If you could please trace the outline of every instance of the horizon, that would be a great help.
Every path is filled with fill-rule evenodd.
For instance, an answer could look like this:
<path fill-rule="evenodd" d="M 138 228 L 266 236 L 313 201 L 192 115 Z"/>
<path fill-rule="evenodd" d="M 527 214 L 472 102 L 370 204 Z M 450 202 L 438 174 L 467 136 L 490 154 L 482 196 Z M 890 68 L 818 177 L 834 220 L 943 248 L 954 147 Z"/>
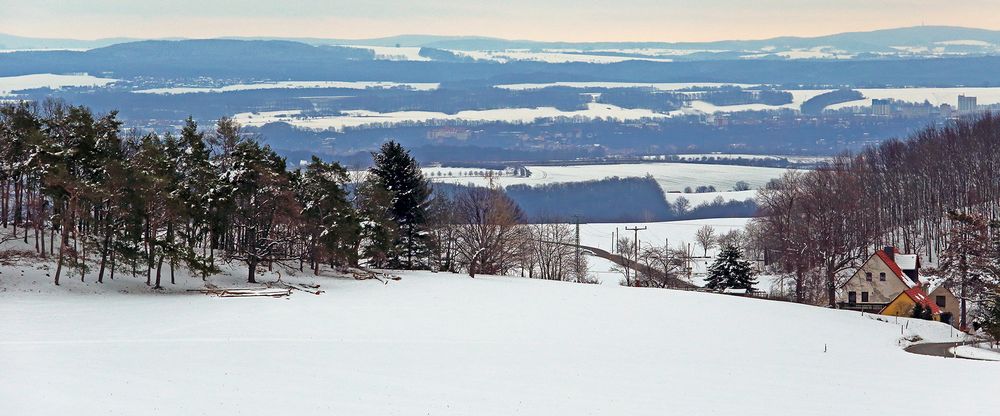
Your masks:
<path fill-rule="evenodd" d="M 689 6 L 680 1 L 626 0 L 612 11 L 595 4 L 576 4 L 564 0 L 534 1 L 515 0 L 501 8 L 444 0 L 420 3 L 404 0 L 359 5 L 341 1 L 325 2 L 307 0 L 290 7 L 261 2 L 201 1 L 183 0 L 169 4 L 120 3 L 113 0 L 91 2 L 43 0 L 29 3 L 0 0 L 0 8 L 6 10 L 0 21 L 3 33 L 24 37 L 90 40 L 114 38 L 134 38 L 145 39 L 249 37 L 282 38 L 314 38 L 356 40 L 402 36 L 406 34 L 489 37 L 515 40 L 583 42 L 705 42 L 732 40 L 758 40 L 784 36 L 805 37 L 921 26 L 950 26 L 1000 31 L 1000 4 L 977 0 L 942 8 L 939 2 L 891 0 L 875 4 L 854 0 L 832 4 L 817 0 L 807 0 L 791 5 L 769 0 L 748 7 L 738 0 L 712 0 Z"/>
<path fill-rule="evenodd" d="M 490 36 L 479 34 L 459 34 L 451 35 L 426 32 L 422 33 L 405 33 L 387 34 L 383 36 L 361 37 L 339 37 L 263 35 L 259 34 L 203 36 L 188 37 L 182 36 L 136 37 L 122 35 L 92 38 L 76 37 L 34 36 L 0 30 L 0 35 L 5 35 L 28 39 L 54 40 L 95 41 L 113 40 L 134 41 L 210 40 L 221 39 L 248 40 L 305 40 L 309 39 L 324 40 L 340 40 L 353 42 L 371 40 L 381 40 L 408 37 L 434 37 L 454 39 L 462 38 L 473 39 L 491 39 L 516 42 L 563 43 L 674 43 L 681 44 L 690 43 L 694 44 L 701 43 L 760 41 L 781 38 L 791 38 L 808 39 L 854 33 L 865 33 L 920 28 L 945 28 L 973 30 L 996 31 L 1000 33 L 1000 29 L 966 26 L 938 25 L 918 25 L 914 26 L 902 26 L 880 27 L 864 30 L 858 30 L 823 33 L 809 36 L 789 34 L 757 38 L 722 38 L 691 41 L 655 40 L 616 40 L 598 39 L 577 41 L 561 39 L 544 39 Z"/>

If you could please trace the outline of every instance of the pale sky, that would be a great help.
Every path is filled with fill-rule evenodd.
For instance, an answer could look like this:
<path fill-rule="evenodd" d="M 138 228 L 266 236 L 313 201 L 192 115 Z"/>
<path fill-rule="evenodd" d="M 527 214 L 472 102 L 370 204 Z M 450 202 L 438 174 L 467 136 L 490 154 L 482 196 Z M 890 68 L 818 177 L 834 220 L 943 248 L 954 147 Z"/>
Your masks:
<path fill-rule="evenodd" d="M 0 33 L 26 36 L 89 39 L 118 36 L 147 38 L 172 37 L 261 36 L 286 37 L 363 38 L 408 34 L 477 35 L 519 39 L 582 41 L 696 41 L 730 39 L 754 39 L 785 35 L 812 36 L 843 32 L 920 25 L 948 25 L 1000 29 L 1000 0 L 629 0 L 607 1 L 581 0 L 396 0 L 368 1 L 324 0 L 158 0 L 0 0 Z"/>

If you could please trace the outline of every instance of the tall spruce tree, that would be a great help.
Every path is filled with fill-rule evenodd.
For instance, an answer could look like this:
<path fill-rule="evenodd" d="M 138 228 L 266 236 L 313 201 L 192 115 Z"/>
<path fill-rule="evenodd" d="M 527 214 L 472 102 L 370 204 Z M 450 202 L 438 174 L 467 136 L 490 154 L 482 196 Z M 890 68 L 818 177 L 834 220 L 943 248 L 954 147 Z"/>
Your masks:
<path fill-rule="evenodd" d="M 721 291 L 728 289 L 744 289 L 749 293 L 757 282 L 753 275 L 752 268 L 750 262 L 744 259 L 742 253 L 738 247 L 731 245 L 724 245 L 708 271 L 709 274 L 706 280 L 706 288 Z"/>
<path fill-rule="evenodd" d="M 357 253 L 354 249 L 354 242 L 359 232 L 356 222 L 356 213 L 348 200 L 345 187 L 348 180 L 348 172 L 338 163 L 326 163 L 313 155 L 311 162 L 295 176 L 296 196 L 303 207 L 302 211 L 304 232 L 308 239 L 308 255 L 311 269 L 318 275 L 320 264 L 325 262 L 333 265 L 337 263 L 354 265 L 357 261 Z"/>
<path fill-rule="evenodd" d="M 388 258 L 389 267 L 410 269 L 426 267 L 427 257 L 429 252 L 428 237 L 425 226 L 427 219 L 427 208 L 430 201 L 431 189 L 416 160 L 398 142 L 390 141 L 382 145 L 379 152 L 373 153 L 374 165 L 370 170 L 372 180 L 389 194 L 391 199 L 389 213 L 390 218 L 397 226 L 399 231 L 394 240 Z"/>

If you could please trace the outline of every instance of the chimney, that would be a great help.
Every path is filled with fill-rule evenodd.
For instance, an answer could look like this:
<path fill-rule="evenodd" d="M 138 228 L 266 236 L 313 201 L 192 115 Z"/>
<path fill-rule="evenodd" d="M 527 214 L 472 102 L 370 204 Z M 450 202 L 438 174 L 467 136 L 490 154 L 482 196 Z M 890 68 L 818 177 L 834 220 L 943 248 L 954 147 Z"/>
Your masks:
<path fill-rule="evenodd" d="M 884 247 L 884 251 L 888 256 L 889 258 L 894 260 L 895 256 L 894 255 L 894 247 L 892 246 L 886 246 Z"/>

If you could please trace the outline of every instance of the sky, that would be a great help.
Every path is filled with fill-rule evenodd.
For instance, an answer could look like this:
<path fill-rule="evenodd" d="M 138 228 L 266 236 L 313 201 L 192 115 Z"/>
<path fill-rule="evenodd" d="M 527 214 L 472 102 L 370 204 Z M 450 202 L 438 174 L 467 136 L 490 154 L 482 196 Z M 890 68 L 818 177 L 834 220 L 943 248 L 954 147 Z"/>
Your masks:
<path fill-rule="evenodd" d="M 784 35 L 807 36 L 918 25 L 946 25 L 1000 29 L 1000 0 L 679 0 L 499 0 L 485 1 L 453 0 L 127 0 L 0 0 L 0 33 L 36 37 L 88 39 L 111 37 L 137 37 L 141 38 L 243 36 L 345 38 L 357 39 L 406 34 L 475 35 L 517 39 L 583 41 L 701 41 L 731 39 L 758 39 Z"/>

